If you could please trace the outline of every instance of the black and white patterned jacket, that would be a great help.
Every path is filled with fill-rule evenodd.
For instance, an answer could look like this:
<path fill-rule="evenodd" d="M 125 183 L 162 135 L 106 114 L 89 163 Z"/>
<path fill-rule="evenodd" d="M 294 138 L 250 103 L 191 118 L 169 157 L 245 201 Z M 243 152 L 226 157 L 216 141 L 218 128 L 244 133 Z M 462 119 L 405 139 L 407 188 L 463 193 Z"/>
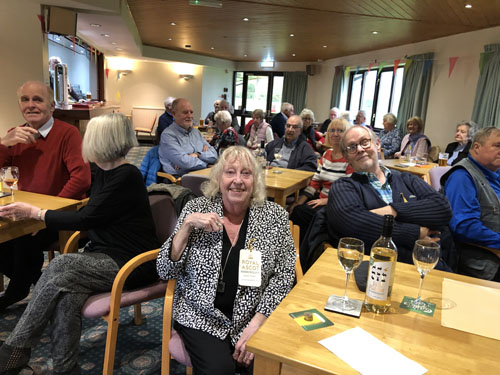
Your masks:
<path fill-rule="evenodd" d="M 243 330 L 258 311 L 268 317 L 288 293 L 293 285 L 296 257 L 292 237 L 289 229 L 288 214 L 282 207 L 272 202 L 265 201 L 263 205 L 251 205 L 250 210 L 245 245 L 247 249 L 250 239 L 254 240 L 252 244 L 253 249 L 262 252 L 262 281 L 260 287 L 252 287 L 238 286 L 234 304 L 232 322 L 219 310 L 214 307 L 218 277 L 221 262 L 222 246 L 222 232 L 206 232 L 201 229 L 195 229 L 191 232 L 187 246 L 178 262 L 173 262 L 170 258 L 172 240 L 188 214 L 195 213 L 207 213 L 214 212 L 223 217 L 221 194 L 211 199 L 203 197 L 189 201 L 183 209 L 174 232 L 162 247 L 157 260 L 157 270 L 161 279 L 177 279 L 174 301 L 174 319 L 182 325 L 209 333 L 223 340 L 229 333 L 233 345 L 236 344 Z"/>

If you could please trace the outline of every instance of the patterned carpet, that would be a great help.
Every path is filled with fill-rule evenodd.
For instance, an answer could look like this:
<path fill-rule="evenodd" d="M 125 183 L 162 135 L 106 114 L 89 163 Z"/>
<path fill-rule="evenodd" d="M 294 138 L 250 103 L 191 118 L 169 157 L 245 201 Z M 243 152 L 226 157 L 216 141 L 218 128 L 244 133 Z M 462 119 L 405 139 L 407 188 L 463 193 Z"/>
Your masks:
<path fill-rule="evenodd" d="M 138 167 L 139 167 L 143 159 L 146 154 L 151 148 L 153 146 L 149 145 L 150 146 L 140 145 L 142 146 L 135 147 L 130 150 L 126 157 L 128 161 Z"/>
<path fill-rule="evenodd" d="M 135 326 L 133 320 L 133 307 L 122 309 L 120 315 L 120 326 L 118 332 L 117 347 L 114 374 L 133 375 L 159 375 L 161 370 L 161 339 L 163 299 L 158 299 L 142 304 L 143 322 L 140 326 Z M 103 319 L 84 319 L 82 323 L 82 332 L 80 344 L 79 362 L 83 375 L 95 375 L 102 374 L 102 367 L 104 354 L 107 324 Z M 37 375 L 52 375 L 52 367 L 50 337 L 50 327 L 46 327 L 38 345 L 33 349 L 30 365 Z M 27 303 L 29 298 L 10 307 L 0 314 L 0 340 L 4 341 L 15 326 Z M 172 360 L 171 369 L 171 375 L 185 374 L 185 367 Z M 26 375 L 31 374 L 31 371 L 24 370 L 21 374 Z"/>

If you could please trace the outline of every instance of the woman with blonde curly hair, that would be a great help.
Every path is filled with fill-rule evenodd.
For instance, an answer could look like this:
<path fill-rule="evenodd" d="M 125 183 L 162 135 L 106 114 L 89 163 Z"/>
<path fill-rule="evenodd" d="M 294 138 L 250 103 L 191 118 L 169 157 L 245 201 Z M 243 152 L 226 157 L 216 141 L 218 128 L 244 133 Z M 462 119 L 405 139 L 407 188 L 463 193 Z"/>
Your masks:
<path fill-rule="evenodd" d="M 157 270 L 161 279 L 177 279 L 174 301 L 174 327 L 179 333 L 189 354 L 196 374 L 234 374 L 237 367 L 250 365 L 254 355 L 246 350 L 246 343 L 291 289 L 294 277 L 295 253 L 286 211 L 277 204 L 267 201 L 263 172 L 249 148 L 233 146 L 225 150 L 212 170 L 209 181 L 202 186 L 205 196 L 188 202 L 181 213 L 175 231 L 162 247 L 157 260 Z"/>

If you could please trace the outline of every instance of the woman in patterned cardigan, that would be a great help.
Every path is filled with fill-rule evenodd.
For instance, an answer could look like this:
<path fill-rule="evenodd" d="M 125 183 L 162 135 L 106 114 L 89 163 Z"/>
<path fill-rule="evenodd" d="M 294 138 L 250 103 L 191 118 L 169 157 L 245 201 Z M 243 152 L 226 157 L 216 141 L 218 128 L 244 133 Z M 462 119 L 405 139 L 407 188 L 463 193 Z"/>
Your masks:
<path fill-rule="evenodd" d="M 189 354 L 196 374 L 234 374 L 237 367 L 250 365 L 254 355 L 246 350 L 246 343 L 291 289 L 294 277 L 295 253 L 286 211 L 277 204 L 267 201 L 263 172 L 250 151 L 244 147 L 234 146 L 227 149 L 212 170 L 210 180 L 203 188 L 205 196 L 188 202 L 179 219 L 175 231 L 162 247 L 157 262 L 157 271 L 162 279 L 177 279 L 174 302 L 174 327 L 179 333 Z M 245 270 L 240 264 L 249 260 L 249 251 L 254 259 L 261 259 L 260 271 L 252 274 L 256 286 L 249 286 L 252 282 L 244 282 L 241 277 Z"/>

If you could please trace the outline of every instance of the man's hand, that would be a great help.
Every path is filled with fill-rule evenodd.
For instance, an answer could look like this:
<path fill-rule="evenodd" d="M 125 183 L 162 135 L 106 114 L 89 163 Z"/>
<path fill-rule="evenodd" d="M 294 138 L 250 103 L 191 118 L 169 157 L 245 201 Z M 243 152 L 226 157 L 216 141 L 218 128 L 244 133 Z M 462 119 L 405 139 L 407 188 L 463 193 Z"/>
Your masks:
<path fill-rule="evenodd" d="M 188 154 L 188 156 L 195 157 L 195 158 L 199 158 L 199 154 L 197 153 L 192 153 Z"/>
<path fill-rule="evenodd" d="M 209 146 L 205 144 L 203 147 L 202 152 L 205 152 L 209 150 Z"/>
<path fill-rule="evenodd" d="M 395 218 L 397 215 L 397 213 L 392 206 L 388 205 L 379 208 L 370 210 L 370 212 L 374 213 L 381 216 L 388 215 L 393 215 Z"/>
<path fill-rule="evenodd" d="M 313 200 L 312 200 L 306 203 L 310 206 L 312 206 L 312 208 L 316 208 L 317 207 L 326 205 L 328 202 L 328 198 L 321 198 Z"/>
<path fill-rule="evenodd" d="M 424 240 L 426 240 L 434 242 L 439 242 L 440 240 L 440 231 L 434 230 L 432 230 L 426 227 L 421 226 L 420 229 L 420 235 L 419 239 Z"/>
<path fill-rule="evenodd" d="M 0 207 L 0 217 L 4 217 L 13 220 L 20 220 L 33 218 L 37 218 L 38 213 L 40 209 L 39 208 L 26 203 L 20 202 L 17 202 Z"/>
<path fill-rule="evenodd" d="M 18 126 L 9 132 L 3 137 L 1 138 L 0 143 L 7 147 L 13 146 L 20 143 L 25 144 L 35 143 L 36 141 L 35 135 L 38 134 L 38 130 L 35 129 L 28 126 Z"/>

